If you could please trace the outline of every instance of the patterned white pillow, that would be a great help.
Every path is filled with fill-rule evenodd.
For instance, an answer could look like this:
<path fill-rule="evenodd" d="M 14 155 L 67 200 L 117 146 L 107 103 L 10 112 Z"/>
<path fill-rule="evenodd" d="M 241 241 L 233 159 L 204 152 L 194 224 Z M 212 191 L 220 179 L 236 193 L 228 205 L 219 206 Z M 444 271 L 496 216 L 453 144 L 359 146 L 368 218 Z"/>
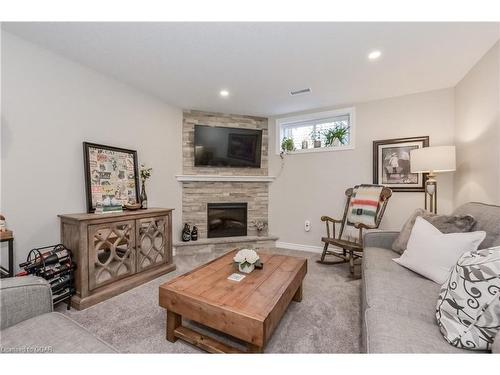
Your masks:
<path fill-rule="evenodd" d="M 437 322 L 444 337 L 450 344 L 460 348 L 475 350 L 490 350 L 496 334 L 500 329 L 500 247 L 497 247 L 466 253 L 458 260 L 447 281 L 442 286 L 437 303 L 436 314 Z"/>

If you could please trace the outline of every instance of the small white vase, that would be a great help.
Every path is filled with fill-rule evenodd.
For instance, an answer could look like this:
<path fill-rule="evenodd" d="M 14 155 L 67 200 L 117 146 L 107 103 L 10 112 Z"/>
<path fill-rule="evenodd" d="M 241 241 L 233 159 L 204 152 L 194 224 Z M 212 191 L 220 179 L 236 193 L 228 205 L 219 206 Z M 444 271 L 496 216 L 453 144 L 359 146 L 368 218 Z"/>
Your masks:
<path fill-rule="evenodd" d="M 248 274 L 252 272 L 255 268 L 255 266 L 254 264 L 246 265 L 242 267 L 242 263 L 239 263 L 238 266 L 240 272 Z"/>

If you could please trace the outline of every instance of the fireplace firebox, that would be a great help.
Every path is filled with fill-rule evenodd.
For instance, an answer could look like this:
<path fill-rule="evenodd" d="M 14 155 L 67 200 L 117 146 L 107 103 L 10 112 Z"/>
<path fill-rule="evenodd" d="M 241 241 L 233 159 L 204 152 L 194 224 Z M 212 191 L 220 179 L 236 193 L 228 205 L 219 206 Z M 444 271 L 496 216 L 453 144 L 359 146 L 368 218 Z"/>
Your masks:
<path fill-rule="evenodd" d="M 207 237 L 210 238 L 240 236 L 247 236 L 247 203 L 208 203 L 207 208 Z"/>

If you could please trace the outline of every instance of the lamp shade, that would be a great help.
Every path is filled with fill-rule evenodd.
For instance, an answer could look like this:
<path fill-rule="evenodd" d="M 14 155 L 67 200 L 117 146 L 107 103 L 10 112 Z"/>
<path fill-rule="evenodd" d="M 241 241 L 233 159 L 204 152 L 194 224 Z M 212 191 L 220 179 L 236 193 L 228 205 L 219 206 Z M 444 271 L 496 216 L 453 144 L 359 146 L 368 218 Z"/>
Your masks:
<path fill-rule="evenodd" d="M 411 168 L 412 173 L 448 172 L 456 170 L 456 165 L 455 146 L 438 146 L 434 147 L 427 147 L 411 150 L 410 154 Z"/>

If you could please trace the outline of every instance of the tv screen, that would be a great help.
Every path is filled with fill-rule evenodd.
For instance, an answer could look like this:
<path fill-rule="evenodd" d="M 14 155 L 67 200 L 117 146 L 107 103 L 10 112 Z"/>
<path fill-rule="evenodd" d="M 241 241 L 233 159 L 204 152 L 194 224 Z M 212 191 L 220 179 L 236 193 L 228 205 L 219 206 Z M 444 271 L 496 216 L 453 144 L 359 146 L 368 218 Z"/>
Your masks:
<path fill-rule="evenodd" d="M 194 136 L 195 160 L 195 166 L 234 167 L 245 167 L 260 168 L 261 158 L 262 130 L 221 127 L 214 127 L 202 125 L 195 125 Z"/>

